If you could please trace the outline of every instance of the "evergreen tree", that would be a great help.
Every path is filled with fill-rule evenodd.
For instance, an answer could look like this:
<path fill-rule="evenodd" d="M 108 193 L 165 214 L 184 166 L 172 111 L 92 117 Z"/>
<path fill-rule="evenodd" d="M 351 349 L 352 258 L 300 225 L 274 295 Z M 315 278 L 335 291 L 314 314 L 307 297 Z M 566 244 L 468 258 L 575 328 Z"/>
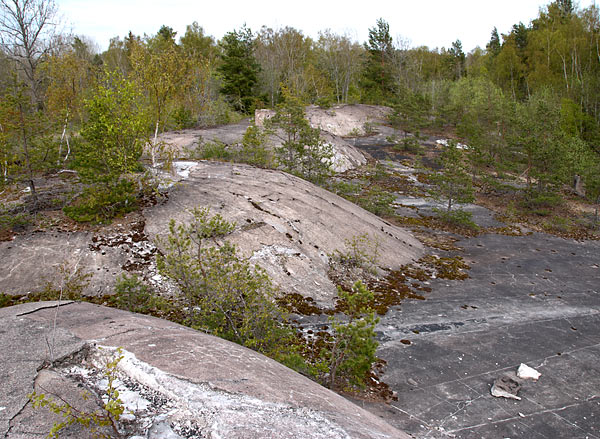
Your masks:
<path fill-rule="evenodd" d="M 368 43 L 365 43 L 364 47 L 368 54 L 364 70 L 362 85 L 367 93 L 367 100 L 380 103 L 384 101 L 387 96 L 393 92 L 393 78 L 391 72 L 392 66 L 391 59 L 394 52 L 393 45 L 393 41 L 389 31 L 389 24 L 382 18 L 377 20 L 375 27 L 369 29 Z"/>
<path fill-rule="evenodd" d="M 453 207 L 457 203 L 468 203 L 474 201 L 474 191 L 471 177 L 467 171 L 467 164 L 464 155 L 464 151 L 458 148 L 456 142 L 450 141 L 444 148 L 439 160 L 442 170 L 432 175 L 431 179 L 436 187 L 431 195 L 438 201 L 446 201 L 446 212 L 449 214 Z"/>
<path fill-rule="evenodd" d="M 276 149 L 277 159 L 286 172 L 292 173 L 313 182 L 320 182 L 331 173 L 330 167 L 333 159 L 333 152 L 331 146 L 323 142 L 320 138 L 320 132 L 318 128 L 312 128 L 306 119 L 304 107 L 300 100 L 285 88 L 283 89 L 284 101 L 278 107 L 275 116 L 268 121 L 270 126 L 283 130 L 282 146 Z"/>
<path fill-rule="evenodd" d="M 238 31 L 233 31 L 226 34 L 220 42 L 223 51 L 221 56 L 222 64 L 217 68 L 222 77 L 222 83 L 221 92 L 227 96 L 236 110 L 246 113 L 250 112 L 253 106 L 254 88 L 257 82 L 257 75 L 259 70 L 259 66 L 253 54 L 253 35 L 250 29 L 244 26 Z"/>
<path fill-rule="evenodd" d="M 462 48 L 462 44 L 460 40 L 456 40 L 456 41 L 452 43 L 452 47 L 449 51 L 449 53 L 452 57 L 455 73 L 455 78 L 460 79 L 463 75 L 465 67 L 466 56 L 465 55 Z"/>
<path fill-rule="evenodd" d="M 486 47 L 487 51 L 493 56 L 497 56 L 501 49 L 501 44 L 498 32 L 496 27 L 494 27 L 492 31 L 490 40 Z"/>

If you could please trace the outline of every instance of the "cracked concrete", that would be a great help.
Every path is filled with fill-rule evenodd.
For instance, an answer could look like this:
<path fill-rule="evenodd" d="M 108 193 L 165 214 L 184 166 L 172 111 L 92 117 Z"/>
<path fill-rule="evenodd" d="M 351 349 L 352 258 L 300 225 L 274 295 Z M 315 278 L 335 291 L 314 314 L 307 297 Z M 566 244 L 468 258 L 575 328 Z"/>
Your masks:
<path fill-rule="evenodd" d="M 384 316 L 379 326 L 382 342 L 378 355 L 389 363 L 383 379 L 398 393 L 399 400 L 389 406 L 373 405 L 369 408 L 416 438 L 459 438 L 463 439 L 496 438 L 558 438 L 591 439 L 600 438 L 600 279 L 597 265 L 600 242 L 580 242 L 539 234 L 517 237 L 490 234 L 463 240 L 456 243 L 465 250 L 459 253 L 471 267 L 469 279 L 463 281 L 431 280 L 432 291 L 425 301 L 403 303 L 402 309 Z M 491 383 L 504 373 L 515 373 L 521 362 L 543 373 L 538 382 L 524 381 L 519 394 L 524 400 L 512 401 L 490 396 Z M 410 345 L 400 343 L 402 339 L 411 341 Z"/>

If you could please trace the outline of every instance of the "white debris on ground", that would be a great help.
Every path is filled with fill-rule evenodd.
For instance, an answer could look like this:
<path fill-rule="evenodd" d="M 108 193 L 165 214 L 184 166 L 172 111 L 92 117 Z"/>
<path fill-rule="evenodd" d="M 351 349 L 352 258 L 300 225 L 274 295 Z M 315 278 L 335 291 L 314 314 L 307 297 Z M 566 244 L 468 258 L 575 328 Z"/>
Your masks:
<path fill-rule="evenodd" d="M 537 381 L 541 375 L 538 371 L 530 367 L 523 363 L 521 363 L 516 373 L 512 372 L 502 376 L 495 380 L 492 386 L 491 391 L 492 396 L 497 397 L 501 397 L 518 400 L 522 400 L 517 394 L 521 387 L 522 380 L 532 379 L 532 380 Z"/>
<path fill-rule="evenodd" d="M 191 171 L 199 162 L 193 161 L 172 161 L 171 173 L 163 169 L 164 164 L 160 163 L 155 167 L 150 168 L 150 172 L 154 175 L 158 183 L 158 188 L 160 191 L 164 191 L 170 188 L 180 181 L 188 179 Z"/>
<path fill-rule="evenodd" d="M 215 390 L 207 383 L 194 383 L 168 374 L 136 358 L 133 353 L 123 350 L 114 382 L 125 410 L 122 420 L 127 421 L 127 437 L 134 438 L 141 437 L 153 439 L 163 438 L 184 438 L 225 437 L 233 439 L 241 439 L 240 434 L 254 433 L 252 437 L 268 437 L 274 426 L 284 426 L 289 438 L 306 438 L 349 439 L 349 435 L 338 425 L 332 422 L 318 411 L 265 401 L 252 397 Z M 112 347 L 91 348 L 88 358 L 81 364 L 65 367 L 61 372 L 66 376 L 81 382 L 101 398 L 106 391 L 108 383 L 104 367 L 118 352 Z M 240 431 L 240 425 L 245 427 Z"/>
<path fill-rule="evenodd" d="M 436 143 L 441 146 L 448 146 L 451 140 L 452 139 L 439 139 L 435 141 L 437 142 Z M 470 148 L 468 145 L 458 142 L 456 143 L 455 144 L 456 148 L 462 150 L 469 150 Z"/>
<path fill-rule="evenodd" d="M 517 371 L 517 376 L 522 379 L 532 379 L 536 381 L 538 380 L 541 375 L 538 371 L 530 367 L 523 363 L 521 363 Z"/>
<path fill-rule="evenodd" d="M 185 179 L 189 178 L 189 174 L 191 169 L 196 165 L 197 165 L 197 162 L 193 161 L 174 161 L 172 164 L 175 173 Z"/>

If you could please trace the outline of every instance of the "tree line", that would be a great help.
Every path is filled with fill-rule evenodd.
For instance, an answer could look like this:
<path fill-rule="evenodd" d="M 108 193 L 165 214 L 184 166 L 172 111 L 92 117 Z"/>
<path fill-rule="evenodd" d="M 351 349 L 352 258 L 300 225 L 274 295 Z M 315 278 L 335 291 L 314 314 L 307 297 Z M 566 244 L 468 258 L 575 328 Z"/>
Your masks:
<path fill-rule="evenodd" d="M 598 195 L 600 140 L 600 20 L 597 6 L 577 10 L 571 0 L 555 0 L 543 8 L 530 24 L 516 23 L 508 33 L 500 35 L 494 27 L 488 45 L 465 54 L 458 38 L 447 48 L 409 47 L 404 40 L 391 38 L 389 25 L 382 17 L 369 29 L 368 40 L 361 44 L 350 37 L 323 30 L 315 40 L 292 26 L 275 29 L 264 27 L 255 32 L 245 26 L 228 33 L 218 41 L 206 34 L 197 21 L 189 25 L 182 36 L 165 24 L 153 35 L 128 35 L 111 39 L 108 49 L 101 53 L 87 36 L 61 33 L 56 25 L 57 8 L 53 0 L 0 0 L 0 166 L 2 186 L 25 180 L 35 198 L 35 176 L 44 171 L 71 166 L 81 170 L 98 167 L 104 156 L 92 157 L 95 150 L 106 148 L 115 159 L 103 166 L 130 172 L 141 153 L 140 141 L 155 145 L 161 131 L 231 122 L 252 113 L 255 108 L 276 107 L 291 98 L 301 103 L 325 106 L 346 103 L 387 104 L 395 109 L 393 122 L 413 133 L 434 125 L 454 127 L 476 152 L 478 163 L 503 170 L 516 168 L 541 190 L 578 175 L 583 176 L 590 194 Z M 132 120 L 107 120 L 103 112 L 134 111 Z M 119 124 L 136 139 L 107 139 Z M 121 179 L 114 177 L 111 183 L 116 188 Z M 106 132 L 98 131 L 101 122 Z"/>

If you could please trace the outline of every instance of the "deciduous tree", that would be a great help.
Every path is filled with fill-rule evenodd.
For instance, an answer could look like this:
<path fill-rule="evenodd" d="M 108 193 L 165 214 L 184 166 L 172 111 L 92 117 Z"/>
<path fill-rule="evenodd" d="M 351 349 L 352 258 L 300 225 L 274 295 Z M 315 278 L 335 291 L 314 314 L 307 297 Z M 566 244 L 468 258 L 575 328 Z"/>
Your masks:
<path fill-rule="evenodd" d="M 30 89 L 32 98 L 39 109 L 43 108 L 42 82 L 38 72 L 40 64 L 44 61 L 51 48 L 53 35 L 57 22 L 57 10 L 54 0 L 0 0 L 0 45 L 6 55 L 18 64 L 26 82 Z"/>

